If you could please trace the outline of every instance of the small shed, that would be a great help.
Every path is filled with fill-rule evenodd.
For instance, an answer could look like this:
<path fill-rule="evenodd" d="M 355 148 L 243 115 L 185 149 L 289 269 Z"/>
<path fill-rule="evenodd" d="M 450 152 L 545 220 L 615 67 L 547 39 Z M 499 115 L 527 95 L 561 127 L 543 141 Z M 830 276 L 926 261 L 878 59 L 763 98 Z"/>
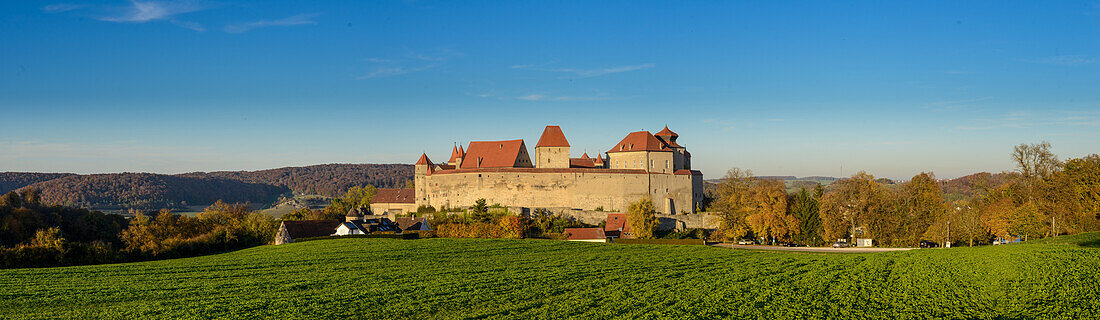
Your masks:
<path fill-rule="evenodd" d="M 856 247 L 872 247 L 873 245 L 873 239 L 867 238 L 857 238 L 855 244 Z"/>
<path fill-rule="evenodd" d="M 399 228 L 404 232 L 429 231 L 431 230 L 430 226 L 426 218 L 420 217 L 396 217 L 395 221 Z"/>
<path fill-rule="evenodd" d="M 617 238 L 632 239 L 633 237 L 627 218 L 626 214 L 618 213 L 610 213 L 606 215 L 605 226 L 603 230 L 606 236 L 612 238 Z"/>
<path fill-rule="evenodd" d="M 570 241 L 593 242 L 607 242 L 607 237 L 605 234 L 603 229 L 599 228 L 565 228 L 564 233 L 566 240 Z"/>

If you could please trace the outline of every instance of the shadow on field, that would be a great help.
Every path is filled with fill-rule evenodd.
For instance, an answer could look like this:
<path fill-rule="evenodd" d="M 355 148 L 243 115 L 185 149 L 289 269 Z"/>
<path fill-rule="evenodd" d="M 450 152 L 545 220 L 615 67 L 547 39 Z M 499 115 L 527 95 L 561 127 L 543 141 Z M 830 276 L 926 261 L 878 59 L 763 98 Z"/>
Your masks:
<path fill-rule="evenodd" d="M 1096 248 L 1100 248 L 1100 239 L 1094 239 L 1090 240 L 1084 241 L 1078 243 L 1079 246 L 1085 247 Z"/>

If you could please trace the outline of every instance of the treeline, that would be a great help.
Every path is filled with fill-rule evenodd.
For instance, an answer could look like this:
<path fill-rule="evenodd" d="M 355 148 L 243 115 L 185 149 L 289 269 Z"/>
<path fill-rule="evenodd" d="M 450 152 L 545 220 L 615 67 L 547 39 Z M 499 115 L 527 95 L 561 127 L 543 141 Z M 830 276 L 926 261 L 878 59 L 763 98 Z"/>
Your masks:
<path fill-rule="evenodd" d="M 94 174 L 90 175 L 0 172 L 0 188 L 4 192 L 26 188 L 40 189 L 44 203 L 100 209 L 130 209 L 153 210 L 162 208 L 177 209 L 195 205 L 207 205 L 221 199 L 230 202 L 272 203 L 284 194 L 314 194 L 337 197 L 353 187 L 370 185 L 385 188 L 405 188 L 413 179 L 413 166 L 401 164 L 328 164 L 304 167 L 294 167 L 255 171 L 196 172 L 177 175 L 141 173 Z"/>
<path fill-rule="evenodd" d="M 118 173 L 68 176 L 34 184 L 26 189 L 40 189 L 44 203 L 78 207 L 85 207 L 103 209 L 129 209 L 154 210 L 162 208 L 180 208 L 190 205 L 207 205 L 216 201 L 269 203 L 275 201 L 281 195 L 289 192 L 288 188 L 272 185 L 209 177 L 190 177 L 145 173 Z"/>
<path fill-rule="evenodd" d="M 180 216 L 164 209 L 152 217 L 136 210 L 131 221 L 120 215 L 54 205 L 44 206 L 35 189 L 25 189 L 22 193 L 10 192 L 0 197 L 0 267 L 7 268 L 29 267 L 45 267 L 124 262 L 191 256 L 249 247 L 270 242 L 276 227 L 274 220 L 269 216 L 251 210 L 248 205 L 229 204 L 219 201 L 195 217 Z"/>
<path fill-rule="evenodd" d="M 821 187 L 787 195 L 780 181 L 753 177 L 749 172 L 733 169 L 717 187 L 717 196 L 710 209 L 721 213 L 723 221 L 716 235 L 724 240 L 752 239 L 767 242 L 793 242 L 811 245 L 820 245 L 837 239 L 872 238 L 880 246 L 917 246 L 920 241 L 959 242 L 971 245 L 999 240 L 1028 239 L 1100 230 L 1100 156 L 1095 155 L 1061 162 L 1050 151 L 1050 144 L 1019 145 L 1012 155 L 1018 166 L 1018 173 L 991 175 L 983 174 L 967 177 L 954 185 L 941 183 L 930 173 L 917 174 L 909 182 L 892 187 L 868 174 L 862 172 L 829 185 L 828 189 Z"/>
<path fill-rule="evenodd" d="M 296 194 L 312 194 L 336 197 L 343 195 L 350 187 L 371 185 L 380 188 L 403 188 L 414 178 L 414 166 L 406 164 L 325 164 L 301 167 L 292 167 L 255 171 L 233 171 L 185 173 L 180 176 L 195 177 L 208 177 L 237 180 L 245 182 L 267 184 L 287 187 Z"/>
<path fill-rule="evenodd" d="M 0 172 L 0 194 L 4 194 L 36 183 L 74 175 L 70 173 L 42 173 L 20 172 Z"/>

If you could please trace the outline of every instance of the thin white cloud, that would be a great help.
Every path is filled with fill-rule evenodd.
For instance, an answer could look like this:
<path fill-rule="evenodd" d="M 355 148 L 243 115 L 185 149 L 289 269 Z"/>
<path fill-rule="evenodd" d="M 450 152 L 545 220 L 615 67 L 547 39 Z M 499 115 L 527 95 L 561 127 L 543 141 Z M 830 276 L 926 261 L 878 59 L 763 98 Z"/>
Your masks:
<path fill-rule="evenodd" d="M 187 1 L 167 2 L 169 1 L 145 1 L 131 0 L 131 6 L 124 8 L 121 13 L 115 15 L 99 17 L 98 20 L 113 22 L 141 23 L 159 20 L 167 20 L 177 15 L 202 10 L 203 7 L 195 3 Z"/>
<path fill-rule="evenodd" d="M 364 60 L 378 65 L 375 69 L 368 74 L 356 77 L 361 80 L 366 79 L 378 78 L 401 75 L 432 69 L 444 64 L 451 59 L 462 55 L 462 53 L 453 51 L 448 49 L 443 49 L 431 54 L 415 53 L 408 54 L 401 58 L 392 59 L 373 57 Z"/>
<path fill-rule="evenodd" d="M 510 68 L 517 69 L 526 69 L 565 73 L 570 73 L 583 78 L 593 77 L 617 73 L 627 72 L 647 69 L 655 67 L 655 63 L 646 63 L 644 64 L 631 65 L 594 69 L 568 68 L 536 68 L 532 65 L 514 65 Z"/>
<path fill-rule="evenodd" d="M 999 117 L 976 120 L 974 124 L 968 125 L 958 126 L 957 129 L 970 131 L 1000 129 L 1016 129 L 1046 127 L 1065 127 L 1069 126 L 1082 127 L 1100 127 L 1100 117 L 1086 114 L 1082 114 L 1070 116 L 1056 116 L 1044 114 L 1037 115 L 1029 112 L 1019 111 L 1011 112 Z"/>
<path fill-rule="evenodd" d="M 1062 66 L 1079 66 L 1093 64 L 1096 60 L 1086 55 L 1059 55 L 1057 56 L 1053 56 L 1030 60 L 1030 62 L 1042 64 Z"/>
<path fill-rule="evenodd" d="M 537 94 L 530 94 L 523 96 L 517 97 L 517 99 L 531 101 L 535 101 L 547 99 L 545 95 Z"/>
<path fill-rule="evenodd" d="M 399 67 L 385 67 L 377 69 L 365 75 L 356 78 L 361 80 L 366 79 L 386 77 L 400 75 L 426 70 L 435 67 L 434 63 L 425 66 L 413 68 Z"/>
<path fill-rule="evenodd" d="M 317 17 L 317 14 L 300 14 L 295 16 L 274 20 L 262 20 L 248 23 L 227 25 L 223 30 L 228 33 L 241 33 L 260 28 L 280 26 L 292 26 L 316 24 L 315 18 Z"/>
<path fill-rule="evenodd" d="M 55 13 L 66 12 L 81 9 L 87 7 L 87 5 L 68 4 L 62 3 L 55 4 L 44 6 L 42 9 L 43 11 L 51 13 Z"/>

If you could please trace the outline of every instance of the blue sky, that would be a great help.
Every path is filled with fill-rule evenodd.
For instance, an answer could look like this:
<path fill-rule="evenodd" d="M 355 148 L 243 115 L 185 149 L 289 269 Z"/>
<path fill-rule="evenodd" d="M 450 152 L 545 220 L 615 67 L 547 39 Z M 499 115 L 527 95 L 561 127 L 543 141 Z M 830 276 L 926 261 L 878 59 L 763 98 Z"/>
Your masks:
<path fill-rule="evenodd" d="M 545 124 L 560 124 L 578 155 L 605 151 L 630 131 L 672 128 L 693 154 L 693 165 L 711 179 L 736 166 L 766 175 L 846 175 L 862 169 L 878 176 L 904 179 L 926 170 L 942 178 L 1013 168 L 1009 154 L 1015 144 L 1048 140 L 1063 159 L 1100 152 L 1100 1 L 1006 2 L 789 2 L 751 1 L 719 2 L 465 1 L 454 3 L 419 1 L 355 1 L 283 2 L 227 1 L 4 1 L 0 9 L 0 171 L 97 172 L 177 172 L 255 169 L 327 163 L 413 163 L 422 151 L 441 161 L 455 142 L 523 138 L 532 148 Z"/>

